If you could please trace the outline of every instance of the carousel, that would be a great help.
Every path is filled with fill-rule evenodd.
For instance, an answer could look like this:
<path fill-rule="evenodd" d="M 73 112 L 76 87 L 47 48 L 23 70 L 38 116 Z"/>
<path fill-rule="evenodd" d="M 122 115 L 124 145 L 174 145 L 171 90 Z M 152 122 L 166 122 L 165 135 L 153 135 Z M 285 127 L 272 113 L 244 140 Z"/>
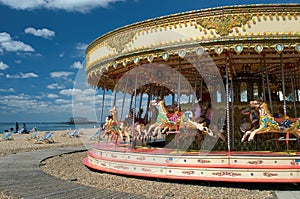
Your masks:
<path fill-rule="evenodd" d="M 83 162 L 86 166 L 94 170 L 124 175 L 157 178 L 189 180 L 247 182 L 300 183 L 300 114 L 300 4 L 264 4 L 221 7 L 185 12 L 151 19 L 126 26 L 112 31 L 94 40 L 86 49 L 86 74 L 88 83 L 101 91 L 102 97 L 99 119 L 103 124 Z M 108 95 L 112 99 L 110 103 L 105 103 Z"/>

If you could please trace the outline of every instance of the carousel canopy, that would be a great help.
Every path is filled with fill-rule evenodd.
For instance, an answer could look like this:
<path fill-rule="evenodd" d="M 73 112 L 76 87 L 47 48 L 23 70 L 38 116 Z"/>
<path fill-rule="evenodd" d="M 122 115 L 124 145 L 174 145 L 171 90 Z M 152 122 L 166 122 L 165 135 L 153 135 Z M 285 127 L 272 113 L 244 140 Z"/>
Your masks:
<path fill-rule="evenodd" d="M 186 85 L 191 85 L 199 90 L 201 82 L 214 85 L 214 81 L 220 77 L 224 79 L 226 75 L 226 66 L 228 66 L 228 75 L 230 79 L 241 81 L 256 82 L 262 77 L 262 73 L 268 73 L 271 88 L 281 87 L 283 74 L 286 81 L 285 86 L 289 86 L 291 77 L 296 87 L 300 85 L 299 73 L 300 69 L 300 4 L 277 4 L 275 5 L 248 5 L 221 7 L 185 12 L 151 19 L 126 26 L 110 32 L 94 40 L 88 47 L 86 53 L 86 73 L 89 84 L 98 88 L 115 89 L 126 91 L 125 85 L 134 85 L 135 78 L 144 83 L 136 86 L 143 92 L 149 92 L 151 86 L 141 87 L 145 85 L 151 85 L 155 88 L 161 84 L 165 85 L 167 92 L 172 92 L 175 82 L 183 79 L 181 93 L 189 93 L 192 89 Z M 145 66 L 139 69 L 139 74 L 129 72 L 133 69 L 143 65 Z M 174 70 L 180 72 L 182 79 L 176 75 L 172 75 Z M 166 77 L 163 65 L 170 68 Z M 151 64 L 150 72 L 144 68 Z M 125 74 L 130 77 L 124 79 Z"/>

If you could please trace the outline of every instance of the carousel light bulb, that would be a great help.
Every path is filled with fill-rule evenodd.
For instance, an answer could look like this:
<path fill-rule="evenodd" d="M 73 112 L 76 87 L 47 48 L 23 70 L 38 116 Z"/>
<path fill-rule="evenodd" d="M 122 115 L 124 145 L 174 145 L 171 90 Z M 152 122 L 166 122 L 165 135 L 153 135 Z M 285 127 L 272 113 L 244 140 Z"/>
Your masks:
<path fill-rule="evenodd" d="M 153 55 L 149 55 L 147 58 L 148 62 L 150 63 L 154 60 L 154 56 Z"/>
<path fill-rule="evenodd" d="M 195 53 L 197 54 L 195 55 L 202 56 L 204 53 L 204 48 L 203 47 L 199 47 L 200 48 L 197 48 Z"/>
<path fill-rule="evenodd" d="M 223 47 L 221 46 L 217 46 L 215 47 L 215 51 L 219 56 L 223 51 Z"/>
<path fill-rule="evenodd" d="M 243 46 L 241 45 L 236 45 L 234 49 L 237 54 L 240 54 L 243 50 Z"/>
<path fill-rule="evenodd" d="M 182 50 L 180 51 L 179 51 L 178 55 L 180 56 L 178 57 L 184 58 L 186 54 L 186 51 Z"/>
<path fill-rule="evenodd" d="M 256 45 L 254 49 L 255 49 L 256 52 L 260 54 L 263 50 L 263 46 L 259 44 L 257 45 Z"/>
<path fill-rule="evenodd" d="M 296 44 L 295 48 L 298 53 L 300 53 L 300 44 Z"/>
<path fill-rule="evenodd" d="M 166 52 L 167 53 L 163 53 L 162 57 L 166 62 L 168 60 L 169 56 L 170 55 Z"/>
<path fill-rule="evenodd" d="M 279 53 L 281 53 L 284 49 L 284 45 L 280 43 L 281 44 L 276 44 L 275 46 L 275 50 Z"/>
<path fill-rule="evenodd" d="M 137 64 L 139 63 L 139 57 L 137 57 L 134 59 L 134 63 Z"/>

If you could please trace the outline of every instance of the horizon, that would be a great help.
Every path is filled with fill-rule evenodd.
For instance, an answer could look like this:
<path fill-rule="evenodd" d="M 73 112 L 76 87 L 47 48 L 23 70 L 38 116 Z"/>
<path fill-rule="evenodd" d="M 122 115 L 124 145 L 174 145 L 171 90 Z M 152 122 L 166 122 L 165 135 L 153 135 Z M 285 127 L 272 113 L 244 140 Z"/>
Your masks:
<path fill-rule="evenodd" d="M 300 0 L 266 0 L 262 1 L 254 0 L 250 1 L 242 0 L 238 2 L 230 0 L 219 1 L 215 0 L 203 3 L 191 0 L 174 2 L 169 0 L 163 2 L 156 0 L 152 1 L 132 0 L 109 0 L 96 2 L 92 0 L 60 2 L 54 3 L 35 1 L 25 1 L 19 2 L 11 0 L 0 0 L 0 11 L 4 20 L 1 20 L 0 41 L 0 79 L 1 83 L 0 92 L 0 123 L 7 123 L 23 121 L 27 123 L 52 122 L 63 122 L 70 118 L 79 116 L 84 117 L 91 121 L 99 122 L 102 102 L 102 90 L 94 88 L 87 84 L 85 73 L 85 50 L 92 41 L 113 30 L 135 23 L 163 16 L 202 9 L 236 5 L 263 4 L 285 4 L 300 3 Z M 113 102 L 113 91 L 106 92 L 104 116 Z M 121 103 L 120 99 L 117 103 Z"/>

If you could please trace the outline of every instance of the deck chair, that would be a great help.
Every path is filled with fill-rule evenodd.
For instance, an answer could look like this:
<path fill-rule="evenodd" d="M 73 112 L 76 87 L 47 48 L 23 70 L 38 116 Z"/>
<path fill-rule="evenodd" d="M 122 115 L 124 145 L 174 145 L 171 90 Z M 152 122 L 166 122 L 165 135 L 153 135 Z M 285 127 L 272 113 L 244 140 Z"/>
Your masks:
<path fill-rule="evenodd" d="M 46 132 L 43 136 L 36 141 L 36 143 L 54 143 L 53 137 L 53 133 L 51 132 Z"/>
<path fill-rule="evenodd" d="M 12 133 L 13 132 L 7 132 L 5 133 L 0 137 L 0 141 L 13 140 Z"/>
<path fill-rule="evenodd" d="M 38 129 L 34 128 L 34 129 L 30 131 L 30 134 L 27 138 L 27 140 L 37 140 L 41 137 L 39 136 L 40 132 L 36 130 Z"/>
<path fill-rule="evenodd" d="M 81 137 L 79 135 L 79 131 L 80 130 L 76 129 L 71 133 L 67 133 L 67 137 L 73 138 L 74 137 Z"/>

